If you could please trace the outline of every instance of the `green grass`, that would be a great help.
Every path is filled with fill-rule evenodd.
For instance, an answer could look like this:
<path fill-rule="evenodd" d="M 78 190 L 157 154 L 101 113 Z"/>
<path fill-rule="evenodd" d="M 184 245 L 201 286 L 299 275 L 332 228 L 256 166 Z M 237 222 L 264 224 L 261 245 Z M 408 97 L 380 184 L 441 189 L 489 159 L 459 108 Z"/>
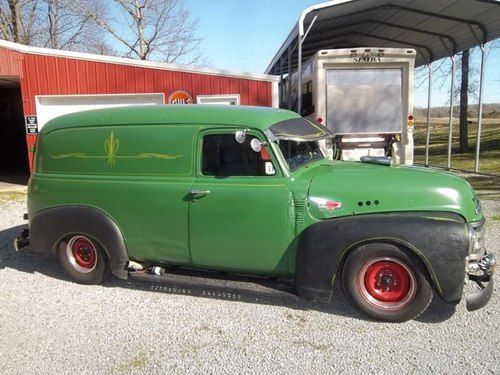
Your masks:
<path fill-rule="evenodd" d="M 480 159 L 479 166 L 479 172 L 493 174 L 496 176 L 480 176 L 476 175 L 468 176 L 464 176 L 472 185 L 477 190 L 486 190 L 497 191 L 491 198 L 496 198 L 500 189 L 500 119 L 483 119 Z M 429 152 L 429 165 L 447 167 L 448 125 L 448 120 L 443 118 L 431 119 L 431 134 Z M 473 171 L 474 167 L 476 141 L 477 133 L 477 122 L 469 120 L 469 151 L 466 153 L 459 153 L 459 127 L 458 120 L 455 119 L 453 127 L 452 145 L 451 168 L 467 170 Z M 415 126 L 414 135 L 415 146 L 414 159 L 415 163 L 421 164 L 425 164 L 426 123 L 422 122 L 417 122 Z"/>
<path fill-rule="evenodd" d="M 479 172 L 496 174 L 500 176 L 500 119 L 483 119 Z M 429 164 L 446 167 L 447 163 L 448 129 L 447 119 L 432 119 L 431 124 L 431 133 L 429 153 Z M 477 132 L 477 123 L 473 120 L 469 125 L 469 151 L 466 153 L 459 153 L 459 129 L 458 120 L 455 119 L 453 127 L 451 168 L 463 169 L 472 171 L 474 167 L 475 152 Z M 426 123 L 422 122 L 417 122 L 415 126 L 414 139 L 415 137 L 415 163 L 425 164 Z"/>

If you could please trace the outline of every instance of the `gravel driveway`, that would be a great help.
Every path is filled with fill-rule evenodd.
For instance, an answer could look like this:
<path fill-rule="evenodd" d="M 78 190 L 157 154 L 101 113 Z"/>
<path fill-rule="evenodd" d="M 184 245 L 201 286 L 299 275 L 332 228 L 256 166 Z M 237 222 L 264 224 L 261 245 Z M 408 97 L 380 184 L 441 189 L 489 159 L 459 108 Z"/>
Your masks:
<path fill-rule="evenodd" d="M 467 313 L 463 302 L 458 305 L 455 312 L 436 298 L 426 313 L 417 320 L 401 324 L 388 324 L 365 321 L 348 305 L 338 289 L 335 294 L 335 301 L 329 305 L 308 303 L 293 297 L 256 284 L 235 289 L 228 288 L 226 281 L 212 281 L 209 286 L 197 287 L 175 282 L 157 283 L 111 279 L 103 286 L 83 286 L 68 281 L 54 256 L 48 256 L 14 252 L 12 241 L 23 226 L 22 214 L 26 211 L 23 195 L 0 195 L 0 373 L 140 373 L 149 371 L 165 373 L 169 371 L 199 373 L 280 373 L 393 372 L 398 373 L 429 372 L 450 373 L 500 373 L 500 313 L 499 278 L 497 273 L 494 297 L 487 307 L 472 313 Z M 483 207 L 488 217 L 488 247 L 497 250 L 500 243 L 500 201 L 483 201 Z"/>

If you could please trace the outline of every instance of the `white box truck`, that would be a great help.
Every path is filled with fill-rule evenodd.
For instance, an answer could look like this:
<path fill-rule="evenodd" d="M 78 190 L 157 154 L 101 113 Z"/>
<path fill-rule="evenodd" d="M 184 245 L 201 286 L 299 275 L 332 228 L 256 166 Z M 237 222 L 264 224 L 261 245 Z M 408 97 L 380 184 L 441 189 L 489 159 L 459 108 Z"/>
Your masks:
<path fill-rule="evenodd" d="M 393 163 L 409 165 L 413 164 L 413 82 L 415 50 L 411 49 L 381 48 L 355 48 L 351 49 L 320 50 L 302 65 L 302 115 L 311 118 L 324 125 L 335 135 L 334 142 L 324 142 L 325 151 L 333 158 L 344 160 L 358 160 L 363 156 L 390 156 Z M 287 91 L 288 77 L 283 81 L 282 94 L 289 95 L 290 99 L 282 97 L 282 107 L 297 110 L 297 70 L 291 76 L 291 87 Z"/>

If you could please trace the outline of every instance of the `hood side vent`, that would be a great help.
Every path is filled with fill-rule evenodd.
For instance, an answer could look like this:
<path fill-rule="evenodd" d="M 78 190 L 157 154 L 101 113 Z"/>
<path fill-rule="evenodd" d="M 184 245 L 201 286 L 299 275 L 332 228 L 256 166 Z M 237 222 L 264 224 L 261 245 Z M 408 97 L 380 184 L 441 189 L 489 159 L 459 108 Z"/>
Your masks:
<path fill-rule="evenodd" d="M 304 223 L 306 215 L 307 205 L 307 203 L 305 199 L 295 199 L 294 201 L 295 213 L 295 217 L 297 224 L 299 224 Z"/>

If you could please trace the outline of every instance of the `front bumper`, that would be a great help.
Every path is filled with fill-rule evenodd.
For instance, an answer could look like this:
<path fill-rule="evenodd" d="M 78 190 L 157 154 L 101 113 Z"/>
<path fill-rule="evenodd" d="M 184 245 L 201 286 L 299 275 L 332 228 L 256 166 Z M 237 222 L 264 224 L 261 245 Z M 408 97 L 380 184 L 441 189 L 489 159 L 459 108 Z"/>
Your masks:
<path fill-rule="evenodd" d="M 486 254 L 480 258 L 476 257 L 477 258 L 468 259 L 467 266 L 467 273 L 468 279 L 474 282 L 479 286 L 480 290 L 470 295 L 466 299 L 466 307 L 468 311 L 475 311 L 485 306 L 491 298 L 493 291 L 493 274 L 496 267 L 496 257 L 492 254 Z"/>

